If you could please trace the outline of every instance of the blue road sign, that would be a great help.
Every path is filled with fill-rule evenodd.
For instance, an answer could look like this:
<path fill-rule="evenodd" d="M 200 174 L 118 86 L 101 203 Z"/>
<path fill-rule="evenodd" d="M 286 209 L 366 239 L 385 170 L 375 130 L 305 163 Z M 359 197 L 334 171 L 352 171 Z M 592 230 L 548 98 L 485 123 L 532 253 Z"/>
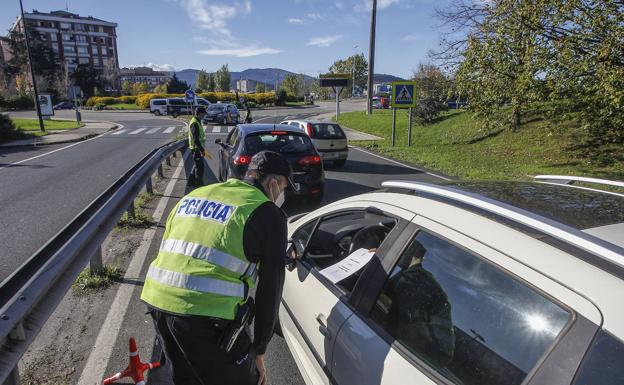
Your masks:
<path fill-rule="evenodd" d="M 193 103 L 195 100 L 195 92 L 192 90 L 190 89 L 185 92 L 185 101 L 188 103 Z"/>
<path fill-rule="evenodd" d="M 408 108 L 415 107 L 416 102 L 415 87 L 415 82 L 392 82 L 392 94 L 391 103 L 393 108 Z"/>

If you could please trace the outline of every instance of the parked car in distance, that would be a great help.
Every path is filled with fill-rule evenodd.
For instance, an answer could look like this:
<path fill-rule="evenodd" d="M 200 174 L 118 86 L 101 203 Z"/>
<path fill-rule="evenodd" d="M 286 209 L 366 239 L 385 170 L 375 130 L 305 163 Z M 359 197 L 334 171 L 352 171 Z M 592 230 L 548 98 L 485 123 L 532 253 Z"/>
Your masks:
<path fill-rule="evenodd" d="M 164 115 L 168 114 L 167 113 L 167 99 L 163 98 L 160 98 L 156 99 L 151 99 L 150 102 L 150 112 L 157 116 Z"/>
<path fill-rule="evenodd" d="M 289 220 L 289 252 L 299 257 L 287 270 L 279 316 L 281 332 L 307 385 L 452 384 L 622 385 L 624 378 L 624 314 L 619 303 L 624 284 L 624 194 L 564 184 L 575 177 L 542 176 L 539 182 L 456 181 L 440 185 L 411 181 L 387 181 L 379 191 L 350 197 Z M 624 187 L 624 182 L 592 180 L 596 183 Z"/>
<path fill-rule="evenodd" d="M 193 114 L 192 113 L 191 105 L 182 98 L 169 98 L 165 99 L 166 103 L 165 108 L 165 113 L 174 117 L 181 115 Z M 196 98 L 192 106 L 194 108 L 201 106 L 207 108 L 211 103 L 207 100 L 203 98 Z M 161 113 L 153 112 L 157 115 L 162 114 L 162 102 L 157 102 L 160 103 L 158 111 Z"/>
<path fill-rule="evenodd" d="M 213 103 L 207 108 L 207 112 L 203 119 L 203 123 L 216 123 L 225 125 L 232 124 L 238 124 L 240 121 L 240 113 L 238 109 L 235 104 L 231 103 Z"/>
<path fill-rule="evenodd" d="M 343 130 L 337 123 L 317 121 L 297 120 L 288 120 L 281 123 L 298 128 L 309 136 L 320 155 L 323 161 L 332 161 L 334 166 L 339 167 L 343 167 L 347 161 L 348 155 L 348 140 Z"/>
<path fill-rule="evenodd" d="M 53 106 L 53 109 L 56 110 L 69 109 L 73 109 L 74 107 L 74 103 L 70 101 L 63 101 Z"/>
<path fill-rule="evenodd" d="M 324 174 L 323 165 L 319 154 L 314 147 L 309 137 L 298 129 L 287 125 L 259 124 L 239 124 L 228 135 L 225 141 L 214 140 L 220 146 L 219 153 L 219 165 L 218 176 L 219 180 L 224 181 L 232 177 L 242 179 L 253 156 L 260 151 L 267 150 L 279 153 L 287 159 L 293 168 L 293 179 L 299 186 L 299 191 L 286 190 L 286 198 L 294 196 L 306 197 L 311 203 L 320 203 L 324 193 Z"/>

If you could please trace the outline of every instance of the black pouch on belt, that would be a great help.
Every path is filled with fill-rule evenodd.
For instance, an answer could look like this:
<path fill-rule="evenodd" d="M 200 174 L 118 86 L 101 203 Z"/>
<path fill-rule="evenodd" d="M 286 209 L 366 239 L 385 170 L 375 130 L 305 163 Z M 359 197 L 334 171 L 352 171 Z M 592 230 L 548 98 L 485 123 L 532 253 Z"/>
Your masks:
<path fill-rule="evenodd" d="M 222 334 L 219 341 L 219 348 L 227 352 L 231 350 L 238 337 L 247 325 L 250 324 L 254 314 L 254 303 L 253 298 L 249 298 L 246 302 L 238 306 L 236 317 L 225 329 Z"/>

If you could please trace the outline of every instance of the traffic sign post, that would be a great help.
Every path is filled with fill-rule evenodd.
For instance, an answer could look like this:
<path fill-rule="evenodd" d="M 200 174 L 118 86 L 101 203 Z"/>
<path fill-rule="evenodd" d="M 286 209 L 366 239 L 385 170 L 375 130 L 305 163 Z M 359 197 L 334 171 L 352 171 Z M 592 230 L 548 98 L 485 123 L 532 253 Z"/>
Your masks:
<path fill-rule="evenodd" d="M 350 74 L 327 74 L 319 76 L 319 87 L 330 87 L 334 90 L 336 97 L 336 121 L 338 121 L 340 113 L 339 100 L 339 96 L 343 88 L 347 86 Z"/>
<path fill-rule="evenodd" d="M 395 147 L 396 121 L 396 112 L 397 108 L 405 108 L 409 109 L 408 126 L 408 146 L 411 146 L 412 116 L 412 108 L 416 106 L 416 83 L 409 81 L 401 81 L 399 82 L 392 82 L 392 89 L 391 104 L 393 111 L 392 136 L 392 146 Z"/>
<path fill-rule="evenodd" d="M 191 115 L 194 115 L 193 106 L 193 105 L 195 101 L 196 94 L 195 93 L 192 89 L 190 89 L 185 92 L 185 101 L 189 104 L 189 108 Z"/>

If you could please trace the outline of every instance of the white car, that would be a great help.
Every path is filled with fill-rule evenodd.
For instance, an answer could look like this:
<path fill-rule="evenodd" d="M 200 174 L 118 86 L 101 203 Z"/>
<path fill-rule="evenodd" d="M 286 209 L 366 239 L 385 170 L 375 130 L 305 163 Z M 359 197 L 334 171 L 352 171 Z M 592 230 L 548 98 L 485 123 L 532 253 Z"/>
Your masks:
<path fill-rule="evenodd" d="M 165 115 L 167 114 L 167 99 L 161 98 L 157 98 L 155 99 L 151 99 L 150 102 L 150 112 L 156 115 L 156 116 Z"/>
<path fill-rule="evenodd" d="M 308 134 L 321 157 L 323 161 L 332 161 L 336 167 L 340 167 L 344 166 L 348 158 L 348 140 L 343 130 L 337 123 L 317 121 L 297 120 L 287 120 L 279 124 L 286 124 L 297 127 Z"/>
<path fill-rule="evenodd" d="M 190 113 L 190 109 L 188 104 L 184 100 L 180 98 L 156 98 L 150 100 L 150 112 L 157 116 L 164 115 L 168 115 L 168 110 L 172 111 L 170 113 L 176 117 L 181 114 L 186 114 Z M 207 100 L 203 98 L 197 97 L 193 106 L 194 108 L 201 106 L 207 108 L 212 104 Z"/>
<path fill-rule="evenodd" d="M 307 385 L 450 384 L 607 384 L 624 384 L 624 206 L 624 194 L 552 183 L 557 177 L 540 182 L 452 182 L 441 186 L 417 182 L 385 182 L 384 190 L 344 199 L 299 217 L 293 217 L 289 225 L 290 247 L 301 258 L 287 270 L 279 317 L 282 332 Z"/>

